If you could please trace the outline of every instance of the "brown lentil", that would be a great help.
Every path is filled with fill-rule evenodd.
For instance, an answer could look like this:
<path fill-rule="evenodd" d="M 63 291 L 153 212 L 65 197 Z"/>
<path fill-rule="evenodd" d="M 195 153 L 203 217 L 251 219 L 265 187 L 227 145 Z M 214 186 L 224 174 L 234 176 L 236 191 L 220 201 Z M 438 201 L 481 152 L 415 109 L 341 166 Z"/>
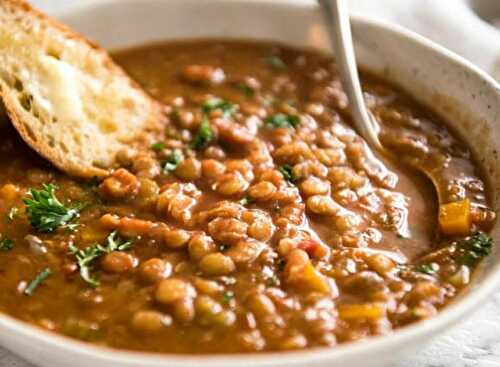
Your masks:
<path fill-rule="evenodd" d="M 332 59 L 315 51 L 298 50 L 274 44 L 213 40 L 150 45 L 116 54 L 116 59 L 161 105 L 166 118 L 165 133 L 138 152 L 127 148 L 117 154 L 118 167 L 102 180 L 78 181 L 51 167 L 25 145 L 10 124 L 1 124 L 0 201 L 0 309 L 7 314 L 58 333 L 104 346 L 148 352 L 210 354 L 292 350 L 330 346 L 384 334 L 436 314 L 467 287 L 478 261 L 469 243 L 490 230 L 496 217 L 481 170 L 467 146 L 431 113 L 396 88 L 362 72 L 363 89 L 370 109 L 380 122 L 382 143 L 402 159 L 416 159 L 430 165 L 444 188 L 444 202 L 471 208 L 463 219 L 468 233 L 449 237 L 435 225 L 437 206 L 433 186 L 398 162 L 374 157 L 352 126 L 347 99 Z M 80 212 L 66 226 L 42 233 L 34 227 L 25 203 L 31 190 L 42 190 L 42 184 L 56 184 L 55 195 L 62 205 Z M 28 298 L 22 291 L 46 267 L 52 272 Z M 486 236 L 481 244 L 489 246 Z"/>

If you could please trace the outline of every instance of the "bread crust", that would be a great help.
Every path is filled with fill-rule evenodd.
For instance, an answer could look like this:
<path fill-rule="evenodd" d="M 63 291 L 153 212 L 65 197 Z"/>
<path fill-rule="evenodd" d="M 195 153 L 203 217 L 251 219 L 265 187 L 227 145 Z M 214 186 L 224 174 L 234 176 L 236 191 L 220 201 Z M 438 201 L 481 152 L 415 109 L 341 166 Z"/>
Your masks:
<path fill-rule="evenodd" d="M 140 97 L 144 107 L 149 113 L 135 133 L 137 142 L 133 139 L 126 143 L 122 143 L 123 147 L 129 147 L 140 149 L 139 139 L 144 138 L 143 132 L 152 135 L 161 136 L 164 125 L 164 118 L 160 104 L 152 98 L 116 64 L 104 49 L 69 28 L 60 22 L 35 9 L 26 0 L 1 0 L 0 5 L 0 11 L 7 12 L 17 19 L 27 19 L 34 24 L 38 22 L 49 29 L 54 30 L 66 40 L 75 42 L 80 46 L 89 48 L 90 52 L 95 53 L 110 74 L 127 81 L 128 86 Z M 12 92 L 12 88 L 0 77 L 0 97 L 3 102 L 6 111 L 13 125 L 27 144 L 39 154 L 48 160 L 56 167 L 70 175 L 84 178 L 101 177 L 106 176 L 110 170 L 117 166 L 115 156 L 111 157 L 111 163 L 106 167 L 102 167 L 90 162 L 83 164 L 66 152 L 61 151 L 49 144 L 47 140 L 34 135 L 25 112 L 19 108 L 19 102 Z M 116 151 L 112 154 L 116 155 Z"/>

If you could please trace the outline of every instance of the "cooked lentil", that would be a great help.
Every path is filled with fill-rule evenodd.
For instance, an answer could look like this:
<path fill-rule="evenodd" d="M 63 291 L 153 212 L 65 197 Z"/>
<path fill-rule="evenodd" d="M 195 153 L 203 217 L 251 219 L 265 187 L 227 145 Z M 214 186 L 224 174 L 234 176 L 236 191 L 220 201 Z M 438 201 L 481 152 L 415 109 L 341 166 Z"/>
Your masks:
<path fill-rule="evenodd" d="M 438 227 L 438 205 L 431 184 L 405 164 L 379 160 L 351 128 L 346 99 L 335 65 L 329 57 L 315 52 L 262 43 L 214 41 L 193 41 L 148 46 L 116 53 L 116 60 L 162 103 L 170 121 L 163 141 L 150 141 L 150 151 L 135 157 L 127 150 L 118 156 L 123 166 L 98 184 L 77 182 L 49 166 L 26 147 L 7 124 L 2 125 L 0 173 L 0 279 L 0 311 L 67 336 L 111 347 L 165 353 L 225 353 L 286 350 L 328 346 L 383 334 L 413 322 L 433 316 L 469 283 L 472 270 L 493 246 L 486 234 L 496 216 L 489 208 L 487 188 L 468 148 L 434 116 L 395 88 L 371 76 L 363 75 L 363 84 L 372 110 L 382 124 L 382 141 L 401 156 L 438 167 L 446 206 L 441 207 Z M 29 190 L 42 190 L 42 184 L 56 184 L 53 194 L 70 212 L 51 211 L 50 226 L 28 206 Z M 40 279 L 28 294 L 24 291 L 32 279 Z"/>

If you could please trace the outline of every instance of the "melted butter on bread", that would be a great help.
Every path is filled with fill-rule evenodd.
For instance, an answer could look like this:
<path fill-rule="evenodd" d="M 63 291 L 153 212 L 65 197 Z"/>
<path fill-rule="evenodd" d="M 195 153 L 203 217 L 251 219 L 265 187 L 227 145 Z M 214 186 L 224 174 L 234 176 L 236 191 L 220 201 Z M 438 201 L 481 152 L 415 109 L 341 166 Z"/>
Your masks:
<path fill-rule="evenodd" d="M 83 177 L 103 176 L 116 165 L 116 154 L 124 148 L 145 146 L 148 139 L 162 134 L 163 118 L 159 104 L 151 98 L 114 63 L 106 51 L 92 44 L 60 23 L 33 9 L 24 0 L 2 0 L 0 4 L 0 93 L 10 119 L 25 141 L 35 150 L 59 168 L 70 174 Z"/>

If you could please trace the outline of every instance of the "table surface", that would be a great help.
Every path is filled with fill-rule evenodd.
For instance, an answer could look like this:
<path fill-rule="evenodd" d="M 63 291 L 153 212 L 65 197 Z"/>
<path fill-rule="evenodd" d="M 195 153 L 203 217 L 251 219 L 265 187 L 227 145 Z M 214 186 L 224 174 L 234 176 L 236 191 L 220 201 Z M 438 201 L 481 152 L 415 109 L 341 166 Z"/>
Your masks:
<path fill-rule="evenodd" d="M 475 313 L 472 317 L 443 336 L 435 340 L 426 348 L 417 355 L 410 356 L 405 360 L 399 362 L 395 367 L 500 367 L 500 291 L 485 305 Z M 438 2 L 434 0 L 350 0 L 356 12 L 373 15 L 390 21 L 394 21 L 425 35 L 464 55 L 486 69 L 491 66 L 490 60 L 485 58 L 485 53 L 496 51 L 477 42 L 471 42 L 475 46 L 464 49 L 463 44 L 454 44 L 453 40 L 458 37 L 446 38 L 446 30 L 441 28 L 439 33 L 433 32 L 433 24 L 443 27 L 442 19 L 434 5 L 452 2 L 456 4 L 463 0 L 449 0 Z M 49 12 L 55 11 L 63 7 L 69 7 L 78 2 L 83 2 L 87 0 L 32 0 L 32 3 Z M 7 351 L 0 349 L 0 367 L 35 367 L 23 361 Z M 413 4 L 419 8 L 412 9 Z M 420 9 L 428 9 L 426 13 Z M 494 73 L 493 69 L 487 71 Z M 451 33 L 452 23 L 449 28 Z M 382 2 L 386 6 L 380 6 Z"/>

